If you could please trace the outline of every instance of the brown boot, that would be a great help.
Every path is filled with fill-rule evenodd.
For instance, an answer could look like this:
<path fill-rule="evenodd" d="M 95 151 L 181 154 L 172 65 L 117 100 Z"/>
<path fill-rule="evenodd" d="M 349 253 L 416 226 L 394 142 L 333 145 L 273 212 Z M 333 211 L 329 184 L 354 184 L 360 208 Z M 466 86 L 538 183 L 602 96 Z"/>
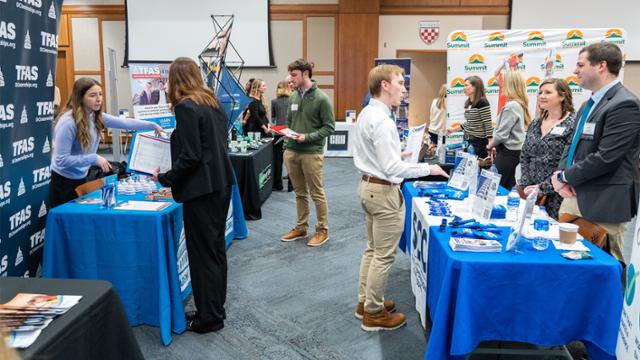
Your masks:
<path fill-rule="evenodd" d="M 323 245 L 329 238 L 327 232 L 323 231 L 316 231 L 316 232 L 312 237 L 307 244 L 309 246 L 313 247 L 317 247 Z"/>
<path fill-rule="evenodd" d="M 307 237 L 307 232 L 304 230 L 302 230 L 295 228 L 291 230 L 286 234 L 281 237 L 281 241 L 286 242 L 294 241 L 298 239 Z"/>
<path fill-rule="evenodd" d="M 363 302 L 359 302 L 356 309 L 355 314 L 354 314 L 357 319 L 361 320 L 363 319 L 364 309 L 364 304 Z M 386 300 L 385 298 L 384 303 L 384 307 L 389 313 L 395 312 L 395 302 L 392 300 Z"/>
<path fill-rule="evenodd" d="M 389 313 L 385 308 L 383 310 L 377 313 L 373 314 L 365 311 L 361 328 L 366 331 L 394 330 L 399 328 L 406 324 L 406 318 L 404 314 L 399 312 L 395 313 Z"/>

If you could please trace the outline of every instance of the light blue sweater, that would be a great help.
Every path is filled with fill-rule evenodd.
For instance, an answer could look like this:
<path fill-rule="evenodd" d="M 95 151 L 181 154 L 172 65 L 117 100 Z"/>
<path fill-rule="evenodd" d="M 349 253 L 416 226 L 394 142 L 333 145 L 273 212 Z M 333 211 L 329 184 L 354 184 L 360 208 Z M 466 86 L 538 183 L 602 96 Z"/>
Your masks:
<path fill-rule="evenodd" d="M 88 171 L 91 165 L 96 164 L 99 139 L 96 134 L 93 112 L 90 116 L 90 124 L 91 144 L 87 151 L 83 150 L 77 138 L 77 128 L 71 111 L 67 111 L 59 119 L 54 129 L 54 148 L 52 160 L 51 169 L 60 175 L 70 179 L 82 179 L 88 175 Z M 106 127 L 132 130 L 155 129 L 155 123 L 147 121 L 132 119 L 122 119 L 102 112 L 102 117 Z"/>

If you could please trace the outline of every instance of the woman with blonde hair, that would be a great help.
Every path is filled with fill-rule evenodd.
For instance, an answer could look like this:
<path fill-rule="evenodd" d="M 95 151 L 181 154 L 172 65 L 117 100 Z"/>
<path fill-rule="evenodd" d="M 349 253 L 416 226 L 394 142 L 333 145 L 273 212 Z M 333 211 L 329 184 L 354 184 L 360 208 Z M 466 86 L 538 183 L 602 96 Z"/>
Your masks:
<path fill-rule="evenodd" d="M 89 169 L 92 165 L 98 165 L 104 172 L 108 172 L 112 169 L 110 163 L 103 157 L 96 154 L 104 128 L 114 128 L 134 130 L 154 130 L 158 136 L 162 133 L 162 128 L 153 122 L 131 119 L 123 119 L 102 112 L 103 96 L 101 84 L 95 79 L 84 77 L 76 80 L 73 87 L 72 92 L 65 107 L 53 122 L 53 133 L 54 145 L 51 165 L 50 202 L 50 207 L 55 207 L 76 198 L 75 188 L 86 182 Z"/>
<path fill-rule="evenodd" d="M 431 139 L 431 143 L 437 144 L 439 136 L 443 136 L 446 135 L 446 124 L 447 112 L 446 107 L 447 85 L 443 84 L 440 88 L 437 96 L 432 102 L 430 110 L 429 135 Z"/>
<path fill-rule="evenodd" d="M 528 99 L 526 91 L 525 81 L 520 73 L 516 71 L 509 71 L 505 74 L 504 81 L 504 92 L 507 98 L 507 102 L 498 117 L 494 131 L 492 141 L 487 145 L 487 149 L 491 151 L 495 158 L 494 162 L 498 171 L 501 175 L 500 185 L 510 190 L 515 184 L 515 170 L 519 162 L 520 154 L 524 141 L 526 129 L 531 122 L 531 117 L 528 111 Z"/>
<path fill-rule="evenodd" d="M 224 325 L 227 282 L 227 265 L 225 241 L 225 229 L 233 178 L 232 168 L 227 151 L 227 118 L 212 90 L 205 86 L 198 66 L 191 58 L 181 57 L 173 61 L 169 70 L 169 99 L 176 118 L 176 127 L 171 136 L 171 152 L 172 168 L 165 173 L 159 174 L 159 166 L 154 173 L 154 178 L 164 186 L 171 187 L 174 199 L 183 204 L 183 218 L 194 300 L 197 311 L 187 314 L 187 330 L 202 333 L 221 330 Z"/>
<path fill-rule="evenodd" d="M 261 132 L 262 136 L 266 136 L 270 134 L 270 124 L 266 115 L 268 111 L 268 106 L 265 100 L 264 95 L 267 87 L 264 81 L 260 79 L 256 79 L 252 82 L 249 94 L 252 100 L 248 107 L 248 117 L 245 124 L 246 132 Z"/>
<path fill-rule="evenodd" d="M 281 126 L 286 125 L 286 119 L 289 101 L 289 97 L 292 91 L 291 91 L 288 80 L 278 82 L 276 90 L 276 99 L 271 99 L 271 122 L 275 125 Z M 273 158 L 274 181 L 273 186 L 274 189 L 279 191 L 283 190 L 282 172 L 283 164 L 283 150 L 284 141 L 278 141 L 283 136 L 275 134 Z M 292 189 L 290 180 L 288 188 Z"/>

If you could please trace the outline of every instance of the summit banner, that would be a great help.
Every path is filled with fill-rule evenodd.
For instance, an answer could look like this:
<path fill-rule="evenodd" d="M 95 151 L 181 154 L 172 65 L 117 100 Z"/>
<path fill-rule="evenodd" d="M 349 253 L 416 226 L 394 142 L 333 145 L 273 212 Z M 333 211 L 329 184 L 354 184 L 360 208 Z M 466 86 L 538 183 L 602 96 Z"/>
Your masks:
<path fill-rule="evenodd" d="M 39 274 L 45 230 L 46 216 L 49 210 L 48 195 L 51 172 L 50 168 L 52 143 L 51 128 L 54 115 L 54 81 L 58 42 L 58 32 L 62 0 L 0 0 L 0 92 L 0 276 L 35 276 Z"/>
<path fill-rule="evenodd" d="M 455 31 L 449 34 L 447 40 L 447 83 L 448 87 L 446 104 L 448 112 L 447 127 L 464 122 L 464 103 L 467 98 L 463 93 L 465 78 L 475 75 L 483 80 L 487 97 L 491 106 L 492 117 L 494 124 L 497 117 L 499 93 L 499 82 L 496 72 L 509 58 L 517 60 L 517 70 L 523 74 L 526 83 L 529 100 L 529 110 L 532 117 L 535 113 L 536 99 L 539 86 L 546 77 L 562 78 L 566 80 L 572 91 L 574 105 L 576 109 L 590 96 L 590 91 L 582 89 L 577 78 L 573 73 L 579 52 L 583 47 L 596 42 L 605 41 L 617 44 L 625 55 L 626 31 L 620 28 L 601 28 L 579 29 L 543 29 L 488 31 Z M 623 77 L 623 69 L 620 75 L 620 81 Z M 460 137 L 452 134 L 453 138 Z"/>

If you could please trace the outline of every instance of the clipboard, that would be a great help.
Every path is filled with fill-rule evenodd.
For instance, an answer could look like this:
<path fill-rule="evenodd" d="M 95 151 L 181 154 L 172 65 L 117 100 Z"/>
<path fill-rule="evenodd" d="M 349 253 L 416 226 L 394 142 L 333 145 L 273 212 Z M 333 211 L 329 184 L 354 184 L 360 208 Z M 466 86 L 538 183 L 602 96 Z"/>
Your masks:
<path fill-rule="evenodd" d="M 127 167 L 127 172 L 135 172 L 148 174 L 152 174 L 156 167 L 160 166 L 160 172 L 163 173 L 171 169 L 171 161 L 170 140 L 154 136 L 149 133 L 135 132 L 133 136 Z"/>

